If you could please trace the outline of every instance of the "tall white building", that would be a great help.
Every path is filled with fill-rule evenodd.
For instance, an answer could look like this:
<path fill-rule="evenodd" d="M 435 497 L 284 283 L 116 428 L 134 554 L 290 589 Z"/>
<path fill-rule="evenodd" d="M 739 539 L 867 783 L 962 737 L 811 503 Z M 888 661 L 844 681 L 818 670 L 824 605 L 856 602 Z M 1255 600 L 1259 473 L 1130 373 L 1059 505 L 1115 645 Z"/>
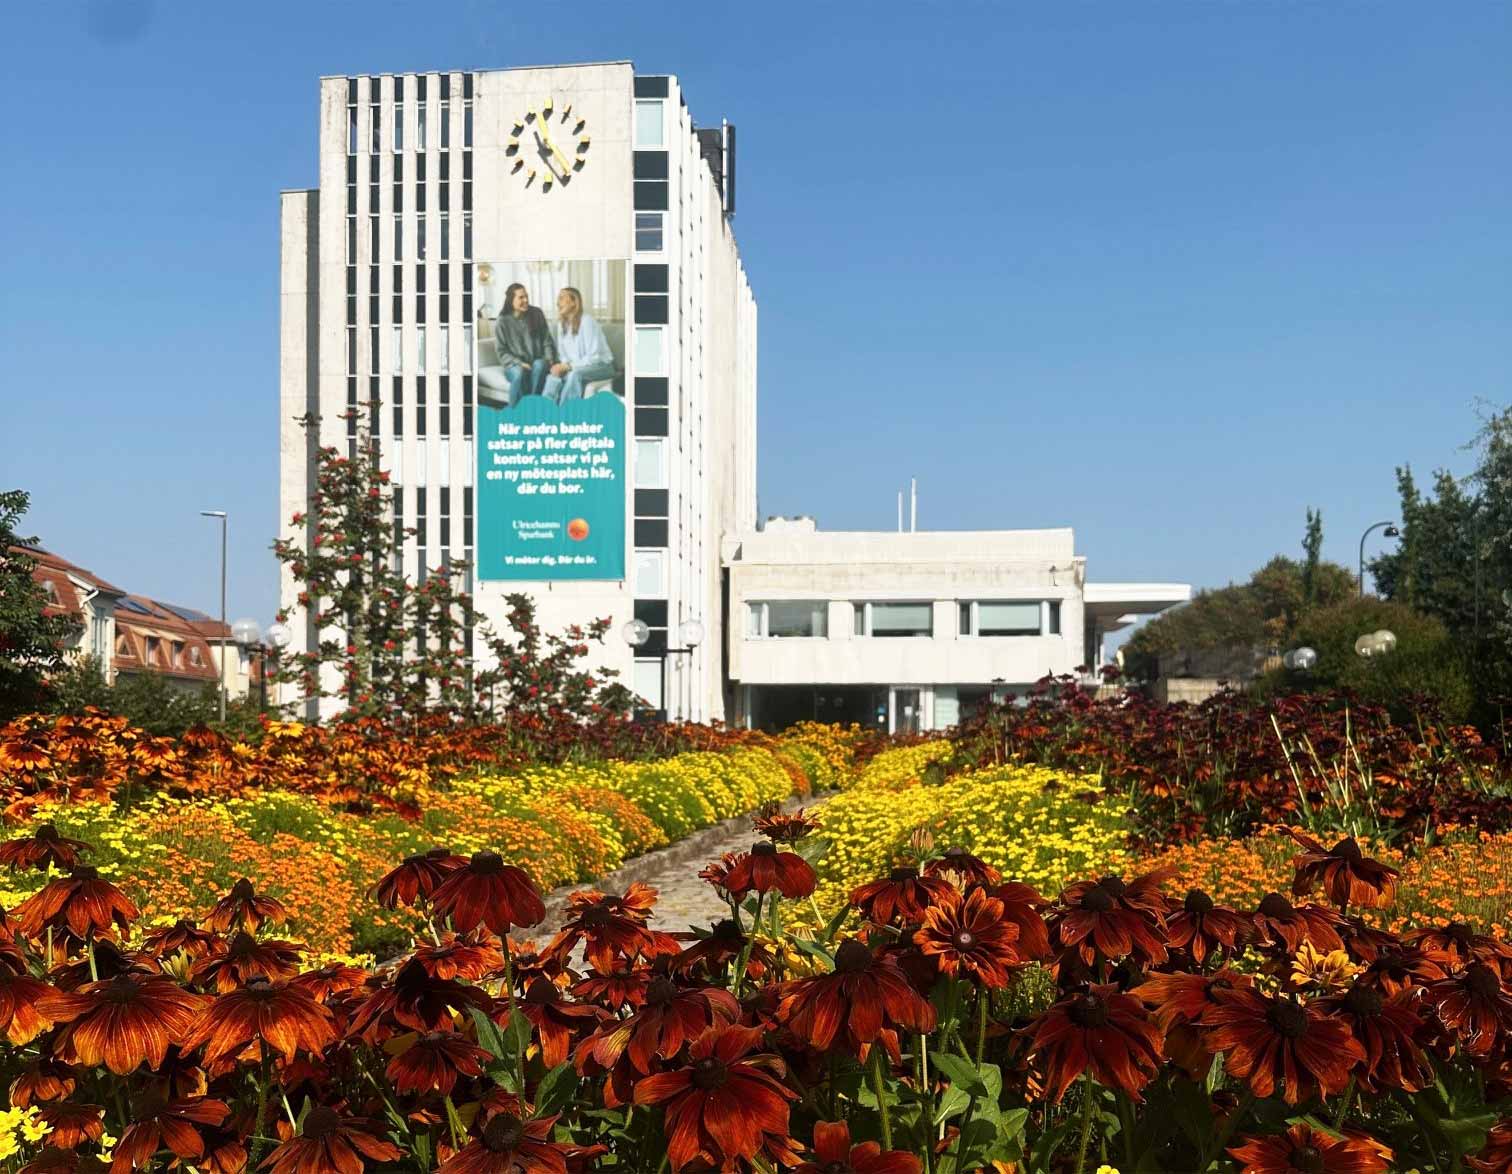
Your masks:
<path fill-rule="evenodd" d="M 411 579 L 465 561 L 478 609 L 502 631 L 508 593 L 529 592 L 547 631 L 609 617 L 612 637 L 594 657 L 675 718 L 774 726 L 812 716 L 914 730 L 949 726 L 980 698 L 1099 663 L 1103 634 L 1189 597 L 1185 584 L 1089 584 L 1070 529 L 920 534 L 900 532 L 822 534 L 807 520 L 758 527 L 756 511 L 756 307 L 733 236 L 736 166 L 734 126 L 695 124 L 674 76 L 637 76 L 629 62 L 503 70 L 327 78 L 320 83 L 319 187 L 282 194 L 281 517 L 308 512 L 319 444 L 352 444 L 364 415 L 391 475 L 395 526 L 406 533 L 401 566 Z M 284 582 L 297 648 L 319 637 Z M 636 619 L 650 631 L 638 646 L 620 635 Z M 318 415 L 318 435 L 297 422 Z"/>
<path fill-rule="evenodd" d="M 324 78 L 320 84 L 319 185 L 282 195 L 281 518 L 307 510 L 318 440 L 296 421 L 319 415 L 319 443 L 348 443 L 358 428 L 342 414 L 366 413 L 390 474 L 397 525 L 416 532 L 405 544 L 402 568 L 412 578 L 465 559 L 478 607 L 501 630 L 507 593 L 529 591 L 547 630 L 609 616 L 614 632 L 599 659 L 652 701 L 696 721 L 724 716 L 720 535 L 755 527 L 756 306 L 734 240 L 735 132 L 721 121 L 696 126 L 675 77 L 636 75 L 629 61 L 507 70 Z M 504 294 L 523 284 L 556 351 L 580 341 L 561 338 L 560 290 L 574 289 L 609 349 L 593 379 L 564 394 L 590 393 L 559 408 L 527 383 L 511 406 L 507 335 L 495 333 Z M 665 657 L 666 698 L 662 697 L 663 653 L 689 619 L 705 630 L 697 648 Z M 578 433 L 596 430 L 602 467 L 589 470 Z M 635 649 L 619 633 L 635 617 L 650 627 L 650 639 Z M 309 646 L 317 634 L 295 608 L 296 645 Z M 293 604 L 297 588 L 285 581 L 282 601 Z"/>

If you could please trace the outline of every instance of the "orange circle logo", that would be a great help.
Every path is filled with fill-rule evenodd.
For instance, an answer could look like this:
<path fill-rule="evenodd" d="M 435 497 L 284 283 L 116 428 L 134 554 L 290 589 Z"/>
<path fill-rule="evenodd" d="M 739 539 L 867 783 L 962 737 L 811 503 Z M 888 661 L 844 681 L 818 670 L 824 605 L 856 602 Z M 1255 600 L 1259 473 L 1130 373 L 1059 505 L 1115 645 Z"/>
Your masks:
<path fill-rule="evenodd" d="M 568 523 L 567 532 L 570 539 L 574 541 L 582 541 L 588 537 L 590 527 L 584 518 L 574 518 Z"/>

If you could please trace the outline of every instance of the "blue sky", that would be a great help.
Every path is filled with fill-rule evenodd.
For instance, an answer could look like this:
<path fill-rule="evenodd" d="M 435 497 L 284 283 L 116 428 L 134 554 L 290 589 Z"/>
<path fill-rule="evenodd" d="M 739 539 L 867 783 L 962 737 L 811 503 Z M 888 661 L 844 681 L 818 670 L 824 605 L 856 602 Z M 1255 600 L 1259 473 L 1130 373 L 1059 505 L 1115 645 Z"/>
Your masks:
<path fill-rule="evenodd" d="M 1306 506 L 1324 510 L 1327 555 L 1351 564 L 1364 525 L 1396 515 L 1394 466 L 1468 468 L 1478 405 L 1512 403 L 1512 71 L 1512 6 L 1497 4 L 1206 2 L 805 4 L 270 3 L 243 5 L 62 0 L 10 8 L 0 56 L 9 85 L 6 183 L 0 186 L 0 238 L 6 276 L 0 330 L 1 483 L 34 493 L 29 526 L 57 551 L 136 591 L 214 609 L 217 537 L 200 508 L 232 512 L 231 611 L 268 621 L 276 604 L 277 322 L 277 190 L 314 183 L 318 75 L 631 58 L 641 71 L 679 74 L 697 120 L 739 125 L 739 241 L 761 307 L 761 513 L 814 513 L 825 528 L 891 528 L 897 488 L 919 477 L 921 526 L 956 529 L 1073 525 L 1093 578 L 1225 583 L 1300 543 Z"/>

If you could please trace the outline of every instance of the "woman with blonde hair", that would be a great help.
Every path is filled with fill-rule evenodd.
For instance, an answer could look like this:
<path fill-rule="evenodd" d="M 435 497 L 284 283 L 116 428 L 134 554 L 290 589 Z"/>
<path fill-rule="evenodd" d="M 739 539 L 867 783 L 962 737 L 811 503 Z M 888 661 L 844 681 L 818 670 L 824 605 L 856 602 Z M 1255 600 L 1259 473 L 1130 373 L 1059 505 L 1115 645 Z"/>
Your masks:
<path fill-rule="evenodd" d="M 585 314 L 581 292 L 573 287 L 564 287 L 557 296 L 558 319 L 554 330 L 557 361 L 550 368 L 542 390 L 543 395 L 559 403 L 582 397 L 587 386 L 595 382 L 612 379 L 615 373 L 614 357 L 603 329 L 591 315 Z"/>

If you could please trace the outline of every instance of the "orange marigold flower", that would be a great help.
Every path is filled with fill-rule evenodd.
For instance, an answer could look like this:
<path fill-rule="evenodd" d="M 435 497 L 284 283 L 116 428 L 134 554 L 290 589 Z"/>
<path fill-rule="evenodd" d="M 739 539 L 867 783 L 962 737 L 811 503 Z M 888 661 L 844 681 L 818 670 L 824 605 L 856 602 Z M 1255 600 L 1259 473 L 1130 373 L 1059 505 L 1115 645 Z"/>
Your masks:
<path fill-rule="evenodd" d="M 180 1042 L 205 1004 L 204 997 L 187 992 L 165 977 L 125 973 L 105 981 L 88 984 L 73 993 L 55 992 L 38 1000 L 38 1011 L 56 1023 L 65 1024 L 51 1048 L 54 1056 L 65 1063 L 94 1067 L 103 1063 L 113 1074 L 125 1076 L 145 1062 L 154 1071 L 162 1066 L 170 1044 Z"/>
<path fill-rule="evenodd" d="M 205 923 L 219 933 L 230 933 L 234 931 L 255 932 L 267 923 L 278 923 L 287 919 L 287 911 L 281 902 L 271 897 L 257 894 L 251 881 L 242 877 L 233 886 L 229 893 L 216 902 Z"/>
<path fill-rule="evenodd" d="M 1390 1149 L 1366 1137 L 1351 1135 L 1337 1136 L 1321 1132 L 1304 1123 L 1297 1123 L 1284 1133 L 1262 1137 L 1246 1137 L 1226 1151 L 1241 1164 L 1241 1174 L 1386 1174 L 1393 1153 Z"/>
<path fill-rule="evenodd" d="M 317 1106 L 305 1116 L 300 1134 L 285 1141 L 275 1148 L 263 1165 L 271 1174 L 361 1174 L 369 1162 L 380 1163 L 397 1161 L 403 1152 L 392 1143 L 382 1139 L 375 1131 L 384 1127 L 367 1119 L 345 1118 L 327 1106 Z"/>
<path fill-rule="evenodd" d="M 959 975 L 990 988 L 1006 987 L 1012 969 L 1021 961 L 1014 948 L 1018 935 L 1018 926 L 1004 917 L 1003 903 L 980 888 L 974 888 L 965 898 L 954 889 L 925 912 L 923 925 L 912 938 L 924 955 L 934 958 L 941 972 L 952 977 Z"/>
<path fill-rule="evenodd" d="M 81 941 L 94 936 L 109 935 L 113 923 L 124 932 L 139 915 L 137 907 L 113 884 L 102 879 L 94 867 L 76 866 L 68 876 L 55 879 L 12 911 L 23 933 L 34 939 L 40 939 L 47 929 L 65 930 Z"/>
<path fill-rule="evenodd" d="M 1057 1003 L 1039 1017 L 1029 1045 L 1044 1067 L 1046 1093 L 1058 1104 L 1068 1087 L 1090 1067 L 1096 1080 L 1108 1087 L 1119 1090 L 1136 1102 L 1143 1100 L 1141 1090 L 1155 1077 L 1161 1062 L 1161 1035 L 1138 1000 L 1117 990 L 1113 985 L 1094 985 Z"/>

